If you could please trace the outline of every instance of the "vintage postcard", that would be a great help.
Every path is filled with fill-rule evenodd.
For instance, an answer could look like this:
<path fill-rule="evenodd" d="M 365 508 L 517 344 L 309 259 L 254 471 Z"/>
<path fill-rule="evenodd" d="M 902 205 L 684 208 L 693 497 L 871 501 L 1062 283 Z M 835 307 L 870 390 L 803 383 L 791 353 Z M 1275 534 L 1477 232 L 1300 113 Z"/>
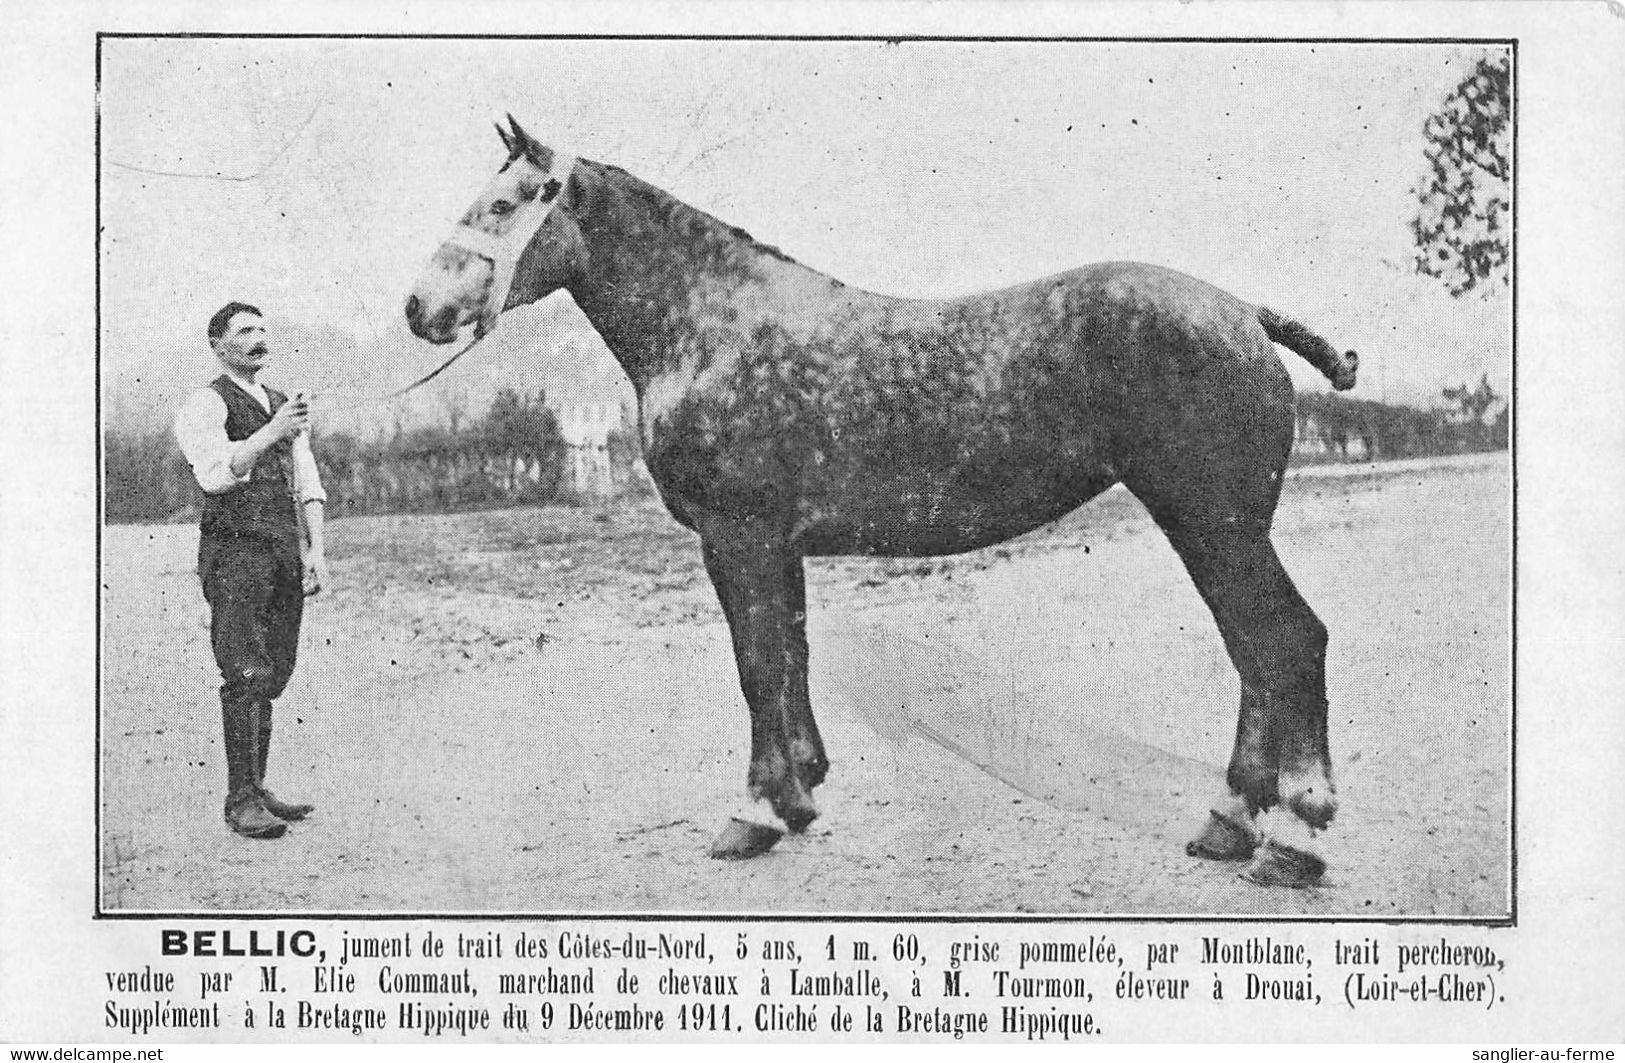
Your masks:
<path fill-rule="evenodd" d="M 19 284 L 60 275 L 56 363 L 7 368 L 62 412 L 23 443 L 5 515 L 26 576 L 6 618 L 7 909 L 0 1038 L 28 1043 L 490 1042 L 738 1039 L 939 1041 L 1371 1040 L 1586 1044 L 1617 1039 L 1618 888 L 1618 667 L 1590 654 L 1618 633 L 1618 573 L 1587 551 L 1617 508 L 1613 408 L 1620 211 L 1601 193 L 1620 158 L 1621 31 L 1609 5 L 1296 7 L 1241 5 L 827 10 L 828 24 L 761 6 L 739 27 L 635 17 L 373 21 L 77 16 L 29 32 L 74 62 L 46 151 L 75 168 L 42 262 L 13 254 Z M 33 166 L 6 181 L 30 211 L 47 211 Z M 11 76 L 13 108 L 58 105 Z M 28 488 L 36 462 L 59 479 L 47 496 Z M 41 926 L 74 942 L 72 956 L 46 950 Z"/>

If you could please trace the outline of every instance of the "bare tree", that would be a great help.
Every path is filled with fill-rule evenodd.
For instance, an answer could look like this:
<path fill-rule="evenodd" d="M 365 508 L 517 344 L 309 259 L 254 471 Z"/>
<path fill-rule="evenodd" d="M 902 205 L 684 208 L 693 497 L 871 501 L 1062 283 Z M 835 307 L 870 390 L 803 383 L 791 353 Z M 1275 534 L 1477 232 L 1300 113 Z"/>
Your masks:
<path fill-rule="evenodd" d="M 1499 51 L 1482 56 L 1424 124 L 1429 175 L 1414 189 L 1419 210 L 1410 223 L 1416 250 L 1414 266 L 1418 274 L 1441 279 L 1457 297 L 1476 289 L 1484 296 L 1508 283 L 1510 216 L 1511 65 L 1509 52 Z"/>

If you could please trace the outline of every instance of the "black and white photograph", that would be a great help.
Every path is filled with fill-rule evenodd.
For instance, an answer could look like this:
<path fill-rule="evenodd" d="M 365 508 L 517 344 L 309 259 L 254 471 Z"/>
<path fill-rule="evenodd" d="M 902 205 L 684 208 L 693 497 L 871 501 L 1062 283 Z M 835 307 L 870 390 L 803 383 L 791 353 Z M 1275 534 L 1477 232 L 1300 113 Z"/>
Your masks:
<path fill-rule="evenodd" d="M 1292 915 L 1504 919 L 1511 914 L 1512 47 L 1507 43 L 134 38 L 103 41 L 100 163 L 104 473 L 100 887 L 103 910 Z"/>
<path fill-rule="evenodd" d="M 267 1058 L 307 1044 L 359 1053 L 562 1044 L 1090 1045 L 1245 1044 L 1258 1053 L 1390 1043 L 1483 1062 L 1603 1060 L 1625 1023 L 1616 959 L 1625 945 L 1621 684 L 1625 233 L 1625 14 L 1618 3 L 777 3 L 109 5 L 16 8 L 0 56 L 9 127 L 0 168 L 6 327 L 0 424 L 0 1040 L 29 1058 L 185 1062 L 222 1047 Z"/>

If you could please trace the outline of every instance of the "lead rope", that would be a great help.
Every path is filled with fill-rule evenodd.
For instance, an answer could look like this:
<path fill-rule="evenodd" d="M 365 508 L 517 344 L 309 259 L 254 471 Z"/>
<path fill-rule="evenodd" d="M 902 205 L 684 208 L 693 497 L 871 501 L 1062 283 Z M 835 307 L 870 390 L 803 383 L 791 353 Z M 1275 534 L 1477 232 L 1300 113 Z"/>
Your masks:
<path fill-rule="evenodd" d="M 414 381 L 393 391 L 367 396 L 352 400 L 346 404 L 344 408 L 352 408 L 375 403 L 386 403 L 399 398 L 422 386 L 438 376 L 480 342 L 485 337 L 483 333 L 477 335 L 433 370 Z M 326 396 L 319 395 L 311 397 L 316 401 L 324 401 Z"/>

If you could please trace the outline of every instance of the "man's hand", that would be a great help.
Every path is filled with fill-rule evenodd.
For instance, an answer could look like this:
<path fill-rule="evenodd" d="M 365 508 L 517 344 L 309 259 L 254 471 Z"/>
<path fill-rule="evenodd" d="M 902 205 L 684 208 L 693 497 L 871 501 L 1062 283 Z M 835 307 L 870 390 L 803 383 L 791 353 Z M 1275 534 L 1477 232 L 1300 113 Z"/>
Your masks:
<path fill-rule="evenodd" d="M 303 567 L 303 594 L 308 597 L 318 594 L 327 583 L 328 578 L 327 565 L 323 551 L 311 550 L 304 552 L 302 557 Z"/>
<path fill-rule="evenodd" d="M 240 479 L 246 479 L 256 463 L 267 450 L 308 430 L 310 421 L 309 403 L 303 393 L 299 393 L 281 405 L 268 423 L 242 442 L 235 444 L 229 466 L 232 473 Z"/>
<path fill-rule="evenodd" d="M 308 430 L 310 417 L 309 404 L 303 393 L 298 393 L 282 405 L 278 409 L 264 429 L 268 434 L 272 443 L 290 439 Z"/>

